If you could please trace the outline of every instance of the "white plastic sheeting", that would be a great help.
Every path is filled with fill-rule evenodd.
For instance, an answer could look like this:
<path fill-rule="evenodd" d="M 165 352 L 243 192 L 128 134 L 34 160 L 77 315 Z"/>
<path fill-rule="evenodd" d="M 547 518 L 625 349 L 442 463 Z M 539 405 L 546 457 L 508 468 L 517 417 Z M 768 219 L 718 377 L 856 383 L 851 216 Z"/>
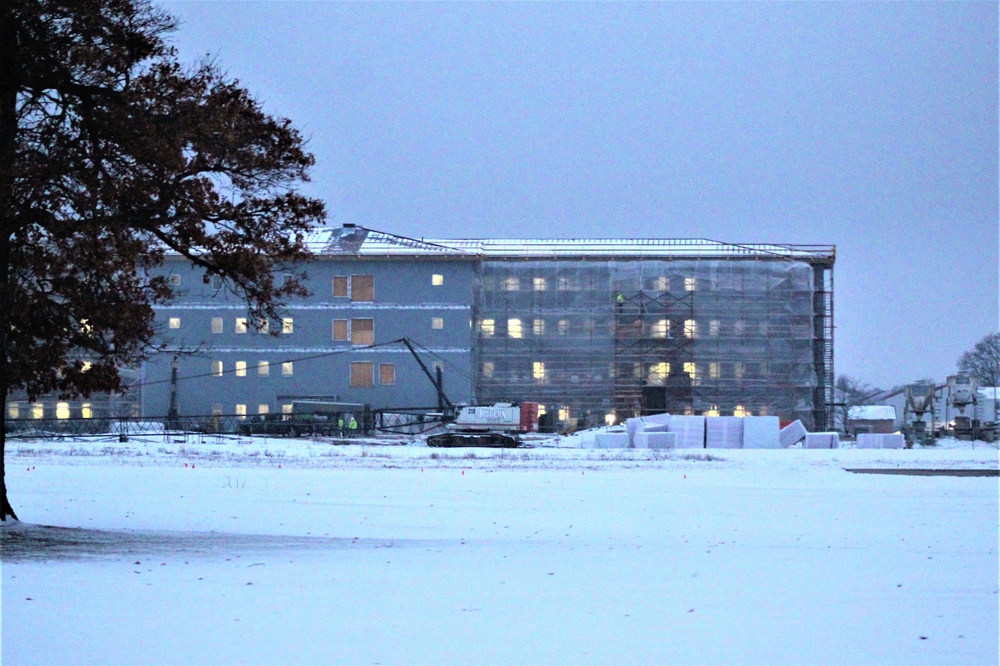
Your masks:
<path fill-rule="evenodd" d="M 731 449 L 742 448 L 744 432 L 743 427 L 743 418 L 730 416 L 726 417 L 706 417 L 706 448 L 727 448 Z"/>
<path fill-rule="evenodd" d="M 811 449 L 834 449 L 839 448 L 839 434 L 835 432 L 824 432 L 822 433 L 807 433 L 805 437 L 804 448 Z"/>
<path fill-rule="evenodd" d="M 857 437 L 857 448 L 862 449 L 904 449 L 905 441 L 903 434 L 859 434 Z"/>
<path fill-rule="evenodd" d="M 676 448 L 677 437 L 675 432 L 643 432 L 636 434 L 634 441 L 635 448 L 640 449 L 671 449 Z"/>
<path fill-rule="evenodd" d="M 796 420 L 784 428 L 781 428 L 779 437 L 781 446 L 787 448 L 797 443 L 805 438 L 808 433 L 806 429 L 800 420 Z"/>
<path fill-rule="evenodd" d="M 673 415 L 670 420 L 670 431 L 676 434 L 676 448 L 704 448 L 705 444 L 705 427 L 706 417 L 702 416 L 695 416 Z"/>
<path fill-rule="evenodd" d="M 629 442 L 629 437 L 627 433 L 624 432 L 620 433 L 598 433 L 595 437 L 596 448 L 601 449 L 605 449 L 628 448 Z"/>
<path fill-rule="evenodd" d="M 749 416 L 744 418 L 744 427 L 743 448 L 750 449 L 768 449 L 780 447 L 780 422 L 777 416 Z"/>

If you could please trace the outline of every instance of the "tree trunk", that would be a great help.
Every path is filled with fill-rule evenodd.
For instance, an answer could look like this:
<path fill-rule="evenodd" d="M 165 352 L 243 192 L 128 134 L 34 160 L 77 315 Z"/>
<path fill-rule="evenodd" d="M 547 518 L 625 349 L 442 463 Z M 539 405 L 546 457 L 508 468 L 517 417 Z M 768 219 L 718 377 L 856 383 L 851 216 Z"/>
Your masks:
<path fill-rule="evenodd" d="M 6 488 L 4 459 L 6 439 L 7 400 L 10 387 L 8 360 L 8 336 L 11 318 L 11 247 L 14 230 L 13 207 L 14 197 L 14 164 L 16 152 L 17 129 L 18 51 L 18 33 L 12 3 L 4 1 L 0 10 L 0 394 L 3 398 L 0 414 L 0 487 L 2 494 L 0 501 L 0 521 L 6 521 L 9 516 L 16 520 L 16 516 L 9 502 Z"/>

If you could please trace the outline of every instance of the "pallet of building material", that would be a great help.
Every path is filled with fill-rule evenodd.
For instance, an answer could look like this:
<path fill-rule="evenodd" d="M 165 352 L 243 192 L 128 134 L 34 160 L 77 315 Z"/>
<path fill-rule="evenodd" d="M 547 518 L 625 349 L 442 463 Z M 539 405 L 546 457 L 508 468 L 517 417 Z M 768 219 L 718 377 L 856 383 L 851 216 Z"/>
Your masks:
<path fill-rule="evenodd" d="M 620 433 L 599 433 L 595 435 L 596 448 L 601 449 L 620 449 L 628 448 L 629 442 L 629 437 L 627 433 L 624 432 Z"/>
<path fill-rule="evenodd" d="M 807 433 L 806 429 L 800 420 L 796 420 L 791 423 L 780 430 L 779 438 L 782 448 L 788 448 L 802 440 L 806 437 Z"/>
<path fill-rule="evenodd" d="M 635 448 L 640 449 L 672 449 L 676 448 L 676 433 L 670 432 L 644 432 L 637 433 L 634 439 Z"/>
<path fill-rule="evenodd" d="M 811 449 L 834 449 L 839 448 L 839 434 L 835 432 L 823 432 L 821 433 L 807 433 L 805 437 L 804 448 Z"/>
<path fill-rule="evenodd" d="M 780 447 L 780 422 L 777 416 L 746 416 L 744 422 L 743 449 L 775 449 Z"/>
<path fill-rule="evenodd" d="M 731 416 L 720 416 L 718 417 L 706 417 L 706 448 L 743 448 L 743 418 Z"/>
<path fill-rule="evenodd" d="M 903 434 L 877 434 L 863 433 L 857 435 L 857 448 L 862 449 L 904 449 L 905 441 Z"/>
<path fill-rule="evenodd" d="M 676 434 L 676 448 L 704 448 L 705 442 L 705 416 L 698 416 L 672 415 L 670 421 L 670 431 Z"/>

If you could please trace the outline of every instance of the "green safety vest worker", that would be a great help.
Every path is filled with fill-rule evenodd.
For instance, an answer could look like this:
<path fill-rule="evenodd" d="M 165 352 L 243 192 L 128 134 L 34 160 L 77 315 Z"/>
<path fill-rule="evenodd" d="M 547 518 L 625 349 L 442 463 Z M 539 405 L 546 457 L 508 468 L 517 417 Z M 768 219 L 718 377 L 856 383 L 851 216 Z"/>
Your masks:
<path fill-rule="evenodd" d="M 342 415 L 338 418 L 338 429 L 342 431 L 343 431 L 344 425 L 344 419 Z"/>
<path fill-rule="evenodd" d="M 623 304 L 625 300 L 623 294 L 619 292 L 618 292 L 616 297 L 616 301 L 619 305 Z"/>
<path fill-rule="evenodd" d="M 351 430 L 356 430 L 358 426 L 357 422 L 353 416 L 351 416 L 348 422 L 348 428 Z"/>

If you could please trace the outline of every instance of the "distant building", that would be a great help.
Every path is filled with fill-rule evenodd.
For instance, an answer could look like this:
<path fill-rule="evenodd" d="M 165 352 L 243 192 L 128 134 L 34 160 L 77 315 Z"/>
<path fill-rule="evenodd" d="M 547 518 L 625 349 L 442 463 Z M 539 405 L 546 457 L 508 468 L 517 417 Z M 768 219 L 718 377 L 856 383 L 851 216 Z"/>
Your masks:
<path fill-rule="evenodd" d="M 867 405 L 865 406 L 857 406 L 849 408 L 847 428 L 848 433 L 853 435 L 865 433 L 876 434 L 890 434 L 896 431 L 896 411 L 893 406 L 881 405 Z"/>

